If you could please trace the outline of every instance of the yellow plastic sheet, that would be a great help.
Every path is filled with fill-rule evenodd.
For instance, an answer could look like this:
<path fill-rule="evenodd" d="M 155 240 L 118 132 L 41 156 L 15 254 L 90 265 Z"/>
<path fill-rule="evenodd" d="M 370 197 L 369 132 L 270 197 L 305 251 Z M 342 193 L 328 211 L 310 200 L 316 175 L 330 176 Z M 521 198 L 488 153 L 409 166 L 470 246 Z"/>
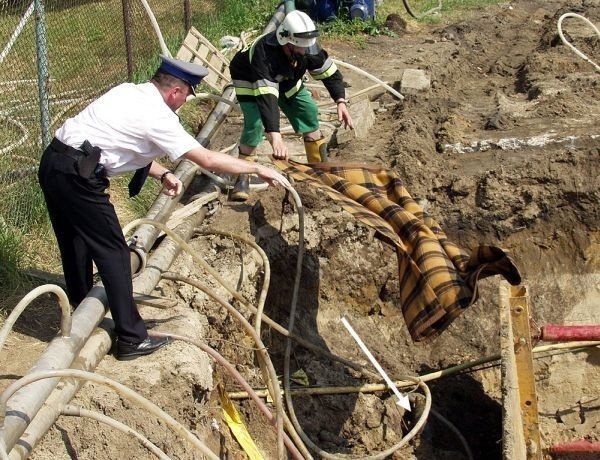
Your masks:
<path fill-rule="evenodd" d="M 240 416 L 231 400 L 229 398 L 222 385 L 218 384 L 218 389 L 221 402 L 223 409 L 223 417 L 228 426 L 236 439 L 248 456 L 250 460 L 264 460 L 263 456 L 259 451 L 247 430 Z"/>

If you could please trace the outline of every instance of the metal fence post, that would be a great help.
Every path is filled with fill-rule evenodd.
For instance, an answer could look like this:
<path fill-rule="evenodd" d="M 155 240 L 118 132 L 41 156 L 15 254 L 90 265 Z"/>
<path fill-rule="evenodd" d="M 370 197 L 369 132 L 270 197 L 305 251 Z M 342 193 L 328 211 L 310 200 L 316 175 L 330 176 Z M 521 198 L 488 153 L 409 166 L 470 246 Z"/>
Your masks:
<path fill-rule="evenodd" d="M 131 34 L 131 10 L 129 0 L 122 0 L 123 20 L 125 42 L 128 80 L 131 81 L 133 76 L 132 39 Z"/>
<path fill-rule="evenodd" d="M 191 27 L 191 15 L 192 17 L 191 10 L 190 1 L 188 0 L 184 0 L 184 28 L 185 26 L 184 34 L 187 34 L 188 31 Z"/>
<path fill-rule="evenodd" d="M 41 120 L 42 150 L 51 142 L 49 105 L 49 80 L 48 57 L 47 39 L 45 23 L 45 19 L 44 4 L 42 0 L 35 0 L 35 20 L 36 42 L 38 77 L 39 103 Z"/>

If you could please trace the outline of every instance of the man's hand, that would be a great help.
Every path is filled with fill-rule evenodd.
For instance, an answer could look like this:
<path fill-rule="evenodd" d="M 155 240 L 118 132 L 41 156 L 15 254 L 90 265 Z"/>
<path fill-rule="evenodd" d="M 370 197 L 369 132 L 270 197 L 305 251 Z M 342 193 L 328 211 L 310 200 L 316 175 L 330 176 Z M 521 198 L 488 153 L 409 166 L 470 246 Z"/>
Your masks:
<path fill-rule="evenodd" d="M 163 193 L 168 196 L 175 197 L 179 195 L 182 192 L 183 186 L 182 182 L 172 173 L 170 172 L 164 176 L 163 183 Z"/>
<path fill-rule="evenodd" d="M 338 119 L 346 129 L 351 128 L 349 129 L 354 129 L 353 122 L 347 106 L 347 101 L 343 100 L 336 101 L 337 107 L 337 111 Z"/>
<path fill-rule="evenodd" d="M 281 133 L 277 132 L 269 132 L 271 133 L 266 133 L 269 140 L 272 146 L 273 150 L 273 154 L 274 158 L 279 159 L 287 160 L 289 158 L 289 154 L 288 149 L 282 138 Z"/>
<path fill-rule="evenodd" d="M 257 174 L 260 178 L 268 183 L 272 186 L 276 186 L 280 185 L 286 188 L 291 188 L 291 185 L 287 179 L 282 174 L 275 170 L 271 168 L 264 166 L 260 165 L 258 169 Z"/>

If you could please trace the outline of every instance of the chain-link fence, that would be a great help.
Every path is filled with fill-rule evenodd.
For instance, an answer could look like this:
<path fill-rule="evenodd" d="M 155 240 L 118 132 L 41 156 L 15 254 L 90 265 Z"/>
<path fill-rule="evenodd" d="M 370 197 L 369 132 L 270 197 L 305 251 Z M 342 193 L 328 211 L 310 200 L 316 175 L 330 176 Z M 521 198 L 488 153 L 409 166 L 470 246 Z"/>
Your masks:
<path fill-rule="evenodd" d="M 149 78 L 159 62 L 160 45 L 156 30 L 157 26 L 174 56 L 190 26 L 193 9 L 198 13 L 212 3 L 203 0 L 11 0 L 0 0 L 0 192 L 3 198 L 0 202 L 0 247 L 10 235 L 20 242 L 28 239 L 23 237 L 47 228 L 45 206 L 37 181 L 36 172 L 42 150 L 65 119 L 77 113 L 94 98 L 116 84 L 125 81 L 140 81 Z M 7 262 L 0 249 L 0 273 Z M 54 240 L 50 232 L 47 239 Z"/>

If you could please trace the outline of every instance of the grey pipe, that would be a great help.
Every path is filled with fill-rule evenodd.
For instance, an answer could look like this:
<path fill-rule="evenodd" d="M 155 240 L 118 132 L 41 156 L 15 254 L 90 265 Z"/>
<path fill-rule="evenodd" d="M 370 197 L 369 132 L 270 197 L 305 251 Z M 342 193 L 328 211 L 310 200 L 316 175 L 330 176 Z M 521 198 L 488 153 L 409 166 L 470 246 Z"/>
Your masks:
<path fill-rule="evenodd" d="M 166 237 L 159 247 L 148 260 L 146 267 L 134 280 L 134 289 L 136 293 L 147 294 L 151 292 L 157 285 L 161 279 L 163 273 L 168 271 L 174 259 L 178 256 L 181 251 L 181 246 L 168 237 Z M 208 208 L 204 207 L 191 216 L 183 223 L 178 226 L 175 233 L 187 242 L 194 234 L 196 226 L 201 224 L 208 212 Z"/>
<path fill-rule="evenodd" d="M 69 368 L 74 358 L 79 352 L 105 314 L 105 306 L 107 302 L 105 291 L 102 287 L 95 286 L 74 312 L 72 316 L 71 336 L 69 338 L 57 337 L 52 340 L 34 367 L 30 368 L 29 373 L 51 369 Z M 5 421 L 4 429 L 2 433 L 7 451 L 10 451 L 57 384 L 60 379 L 46 379 L 34 383 L 30 386 L 22 389 L 15 393 L 10 400 L 10 406 Z"/>
<path fill-rule="evenodd" d="M 31 422 L 15 445 L 9 456 L 9 460 L 23 460 L 29 457 L 35 447 L 55 422 L 59 415 L 62 408 L 69 403 L 86 381 L 78 379 L 64 379 L 60 390 L 55 389 Z M 109 350 L 111 345 L 110 337 L 107 331 L 113 327 L 112 320 L 105 319 L 100 327 L 96 329 L 81 350 L 73 368 L 86 371 L 91 371 L 96 368 L 98 364 Z"/>
<path fill-rule="evenodd" d="M 146 218 L 158 221 L 163 223 L 167 221 L 173 210 L 181 198 L 182 194 L 176 197 L 170 197 L 160 193 L 146 214 Z M 149 224 L 138 228 L 129 240 L 130 242 L 134 241 L 136 246 L 141 249 L 147 254 L 159 235 L 159 230 Z M 198 167 L 196 164 L 187 160 L 182 160 L 175 170 L 175 174 L 182 182 L 185 190 L 190 184 L 195 177 Z M 134 274 L 138 269 L 133 269 Z"/>
<path fill-rule="evenodd" d="M 267 25 L 263 31 L 263 35 L 264 34 L 277 30 L 276 29 L 282 22 L 287 12 L 286 13 L 285 7 L 286 7 L 285 3 L 281 3 Z"/>

